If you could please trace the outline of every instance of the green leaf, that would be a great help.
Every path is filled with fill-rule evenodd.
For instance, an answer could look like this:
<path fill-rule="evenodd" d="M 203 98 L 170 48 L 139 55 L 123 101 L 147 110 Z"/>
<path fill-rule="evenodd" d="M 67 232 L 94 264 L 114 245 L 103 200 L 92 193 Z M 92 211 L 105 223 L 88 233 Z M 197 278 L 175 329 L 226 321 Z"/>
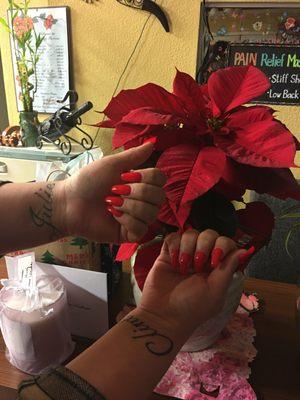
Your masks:
<path fill-rule="evenodd" d="M 36 49 L 38 49 L 42 43 L 45 38 L 46 37 L 42 36 L 40 34 L 37 36 L 36 43 Z"/>
<path fill-rule="evenodd" d="M 5 19 L 1 17 L 0 18 L 0 23 L 4 28 L 6 31 L 10 33 L 11 31 Z"/>
<path fill-rule="evenodd" d="M 29 43 L 27 43 L 27 47 L 31 54 L 34 54 L 34 51 Z"/>
<path fill-rule="evenodd" d="M 298 218 L 300 217 L 300 213 L 288 213 L 290 214 L 286 214 L 279 217 L 279 219 L 294 218 Z"/>
<path fill-rule="evenodd" d="M 14 8 L 16 8 L 18 10 L 22 11 L 22 9 L 17 3 L 13 2 L 11 2 Z"/>
<path fill-rule="evenodd" d="M 285 247 L 286 251 L 290 258 L 294 258 L 293 257 L 290 252 L 288 246 L 290 238 L 295 229 L 299 228 L 300 226 L 300 222 L 296 224 L 289 230 L 288 234 L 285 240 Z"/>

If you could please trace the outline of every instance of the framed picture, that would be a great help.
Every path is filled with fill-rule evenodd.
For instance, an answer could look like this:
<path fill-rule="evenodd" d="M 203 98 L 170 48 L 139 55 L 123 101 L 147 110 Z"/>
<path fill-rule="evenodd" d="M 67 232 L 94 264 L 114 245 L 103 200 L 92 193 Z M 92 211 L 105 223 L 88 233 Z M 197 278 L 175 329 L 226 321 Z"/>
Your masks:
<path fill-rule="evenodd" d="M 34 96 L 33 108 L 39 113 L 54 113 L 59 107 L 56 100 L 62 100 L 67 92 L 71 89 L 70 58 L 69 15 L 69 11 L 68 7 L 43 7 L 41 8 L 30 8 L 27 13 L 32 19 L 35 31 L 37 35 L 44 36 L 44 39 L 38 51 L 39 60 L 37 64 L 36 76 L 37 82 L 37 90 Z M 18 111 L 22 111 L 22 104 L 20 98 L 19 80 L 14 48 L 15 43 L 11 37 L 11 49 L 14 75 L 16 98 Z"/>

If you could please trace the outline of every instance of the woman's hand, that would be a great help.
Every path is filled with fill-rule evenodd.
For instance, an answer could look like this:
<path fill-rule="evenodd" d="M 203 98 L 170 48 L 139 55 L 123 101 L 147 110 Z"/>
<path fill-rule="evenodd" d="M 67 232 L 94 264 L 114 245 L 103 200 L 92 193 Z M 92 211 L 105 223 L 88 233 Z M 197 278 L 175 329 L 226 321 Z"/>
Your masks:
<path fill-rule="evenodd" d="M 161 253 L 150 272 L 146 280 L 141 301 L 139 308 L 154 315 L 166 324 L 174 328 L 174 331 L 184 334 L 191 334 L 196 327 L 220 312 L 224 304 L 226 293 L 233 276 L 239 265 L 240 261 L 245 262 L 245 250 L 238 250 L 233 240 L 218 235 L 216 231 L 208 230 L 200 233 L 194 230 L 189 230 L 182 234 L 173 233 L 166 238 Z"/>
<path fill-rule="evenodd" d="M 99 242 L 132 242 L 136 241 L 145 235 L 148 229 L 148 225 L 156 220 L 159 208 L 165 197 L 163 189 L 166 177 L 156 168 L 132 171 L 148 159 L 153 150 L 153 146 L 150 142 L 140 146 L 115 155 L 108 156 L 85 167 L 76 175 L 65 181 L 63 188 L 64 205 L 60 224 L 64 226 L 60 229 L 71 235 L 80 235 Z"/>

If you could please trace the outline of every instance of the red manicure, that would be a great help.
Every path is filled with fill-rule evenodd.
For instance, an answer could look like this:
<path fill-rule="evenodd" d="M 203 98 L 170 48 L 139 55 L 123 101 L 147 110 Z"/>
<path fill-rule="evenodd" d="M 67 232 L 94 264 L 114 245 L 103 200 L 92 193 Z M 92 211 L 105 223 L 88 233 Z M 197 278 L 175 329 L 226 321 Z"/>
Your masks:
<path fill-rule="evenodd" d="M 108 210 L 113 216 L 117 217 L 121 217 L 123 214 L 124 213 L 110 206 L 108 206 L 107 208 L 107 212 Z"/>
<path fill-rule="evenodd" d="M 146 139 L 143 141 L 143 144 L 148 143 L 152 143 L 154 146 L 157 141 L 157 138 L 155 137 L 150 137 Z"/>
<path fill-rule="evenodd" d="M 245 265 L 244 265 L 248 260 L 250 257 L 255 251 L 255 247 L 253 246 L 251 246 L 246 252 L 241 254 L 239 257 L 239 269 L 243 271 L 245 269 Z"/>
<path fill-rule="evenodd" d="M 124 181 L 132 183 L 139 182 L 141 182 L 142 178 L 142 177 L 141 173 L 137 172 L 126 172 L 121 174 L 121 179 Z"/>
<path fill-rule="evenodd" d="M 115 206 L 119 207 L 123 205 L 124 201 L 124 199 L 120 197 L 108 196 L 105 198 L 105 202 L 113 206 Z"/>
<path fill-rule="evenodd" d="M 171 251 L 171 263 L 175 270 L 176 269 L 178 268 L 178 263 L 179 251 L 178 249 Z"/>
<path fill-rule="evenodd" d="M 188 272 L 188 268 L 190 264 L 191 260 L 191 256 L 187 253 L 181 253 L 179 261 L 180 271 L 180 272 L 182 275 L 186 275 Z"/>
<path fill-rule="evenodd" d="M 129 195 L 131 192 L 131 187 L 128 185 L 116 185 L 112 187 L 111 190 L 114 194 L 123 195 Z"/>
<path fill-rule="evenodd" d="M 211 255 L 211 264 L 212 268 L 217 268 L 219 264 L 222 260 L 224 256 L 224 253 L 222 249 L 218 248 L 214 248 Z"/>
<path fill-rule="evenodd" d="M 206 254 L 204 252 L 200 251 L 197 251 L 194 258 L 194 264 L 195 272 L 200 273 L 202 270 L 204 266 L 205 262 L 207 258 Z"/>

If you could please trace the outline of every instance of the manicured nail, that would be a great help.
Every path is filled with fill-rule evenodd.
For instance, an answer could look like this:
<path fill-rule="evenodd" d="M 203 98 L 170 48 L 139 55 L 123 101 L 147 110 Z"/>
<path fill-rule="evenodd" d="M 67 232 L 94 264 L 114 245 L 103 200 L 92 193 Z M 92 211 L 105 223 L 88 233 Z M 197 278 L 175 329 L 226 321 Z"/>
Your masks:
<path fill-rule="evenodd" d="M 121 179 L 124 181 L 132 183 L 139 182 L 141 182 L 142 178 L 142 177 L 141 173 L 132 171 L 134 172 L 130 172 L 122 173 L 121 175 Z"/>
<path fill-rule="evenodd" d="M 110 206 L 107 207 L 107 211 L 108 211 L 114 216 L 119 218 L 119 216 L 120 218 L 123 214 L 124 213 Z"/>
<path fill-rule="evenodd" d="M 245 269 L 246 265 L 245 265 L 248 260 L 255 251 L 255 247 L 253 246 L 251 246 L 246 252 L 241 254 L 239 257 L 239 269 L 243 271 Z"/>
<path fill-rule="evenodd" d="M 200 251 L 197 251 L 194 258 L 194 266 L 195 272 L 200 273 L 203 269 L 205 262 L 207 258 L 206 254 L 204 252 Z"/>
<path fill-rule="evenodd" d="M 143 141 L 143 144 L 148 143 L 152 143 L 153 145 L 157 142 L 157 138 L 155 137 L 150 137 L 148 138 Z"/>
<path fill-rule="evenodd" d="M 188 272 L 188 268 L 190 264 L 191 260 L 191 258 L 190 254 L 186 253 L 182 252 L 184 253 L 181 253 L 179 260 L 180 273 L 183 275 L 186 275 Z"/>
<path fill-rule="evenodd" d="M 171 251 L 171 263 L 175 270 L 176 269 L 178 268 L 178 263 L 179 251 L 178 249 Z"/>
<path fill-rule="evenodd" d="M 123 195 L 129 195 L 131 192 L 131 187 L 128 185 L 116 185 L 112 187 L 111 190 L 114 194 Z"/>
<path fill-rule="evenodd" d="M 219 264 L 222 260 L 224 256 L 224 253 L 222 249 L 218 248 L 214 248 L 211 255 L 211 264 L 212 268 L 217 268 Z"/>
<path fill-rule="evenodd" d="M 112 196 L 108 196 L 105 198 L 105 202 L 113 206 L 115 206 L 119 207 L 123 205 L 124 201 L 124 199 L 120 197 Z"/>

